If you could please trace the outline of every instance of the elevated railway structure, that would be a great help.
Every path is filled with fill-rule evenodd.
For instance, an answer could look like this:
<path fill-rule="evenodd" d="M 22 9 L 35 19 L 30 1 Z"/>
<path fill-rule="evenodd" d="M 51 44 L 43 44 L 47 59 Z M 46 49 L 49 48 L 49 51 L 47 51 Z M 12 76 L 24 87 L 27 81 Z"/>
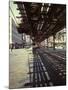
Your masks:
<path fill-rule="evenodd" d="M 31 36 L 31 39 L 35 42 L 39 42 L 39 43 L 44 40 L 47 39 L 49 38 L 47 37 L 53 36 L 53 41 L 55 41 L 55 35 L 56 33 L 64 28 L 66 28 L 66 5 L 60 4 L 55 4 L 39 3 L 23 2 L 19 2 L 15 1 L 14 4 L 17 4 L 18 8 L 16 9 L 21 12 L 18 13 L 22 16 L 17 16 L 18 19 L 22 18 L 20 19 L 22 19 L 21 22 L 17 28 L 18 28 L 18 32 L 21 33 L 26 33 L 26 34 Z M 54 44 L 53 45 L 54 47 Z"/>
<path fill-rule="evenodd" d="M 66 5 L 62 4 L 56 4 L 42 3 L 26 2 L 18 1 L 14 1 L 15 2 L 13 3 L 17 5 L 17 9 L 19 12 L 20 16 L 16 16 L 16 18 L 21 19 L 21 23 L 19 23 L 17 27 L 18 33 L 22 34 L 25 33 L 26 35 L 30 35 L 30 37 L 34 43 L 39 45 L 40 43 L 46 39 L 49 40 L 47 39 L 51 36 L 53 36 L 53 49 L 55 49 L 55 37 L 56 33 L 60 31 L 65 28 L 66 28 Z M 37 48 L 33 50 L 33 57 L 31 61 L 29 57 L 28 63 L 29 65 L 29 74 L 28 72 L 30 80 L 30 82 L 29 83 L 25 83 L 24 87 L 28 86 L 27 87 L 29 86 L 31 87 L 48 86 L 55 86 L 66 85 L 66 54 L 64 49 L 64 51 L 60 50 L 59 51 L 55 50 L 51 51 L 52 50 L 48 50 L 44 48 L 37 47 Z"/>

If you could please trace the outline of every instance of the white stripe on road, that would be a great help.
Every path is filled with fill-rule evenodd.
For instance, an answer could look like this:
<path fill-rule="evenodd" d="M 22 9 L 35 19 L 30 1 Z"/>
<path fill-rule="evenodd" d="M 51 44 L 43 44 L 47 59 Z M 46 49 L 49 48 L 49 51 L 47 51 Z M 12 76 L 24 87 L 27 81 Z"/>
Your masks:
<path fill-rule="evenodd" d="M 58 55 L 54 54 L 51 54 L 58 57 L 62 59 L 66 59 Z"/>
<path fill-rule="evenodd" d="M 39 58 L 43 66 L 43 69 L 47 71 L 43 64 L 40 56 L 39 57 Z M 48 74 L 48 72 L 45 72 L 47 79 L 50 80 L 50 78 Z"/>
<path fill-rule="evenodd" d="M 45 72 L 47 79 L 50 80 L 50 78 L 48 74 L 48 72 Z"/>

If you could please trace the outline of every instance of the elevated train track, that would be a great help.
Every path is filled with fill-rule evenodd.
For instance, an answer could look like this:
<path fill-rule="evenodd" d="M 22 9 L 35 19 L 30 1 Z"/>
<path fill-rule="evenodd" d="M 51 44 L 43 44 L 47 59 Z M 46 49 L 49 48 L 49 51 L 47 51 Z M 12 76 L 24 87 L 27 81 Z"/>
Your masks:
<path fill-rule="evenodd" d="M 25 33 L 31 36 L 31 38 L 33 41 L 40 42 L 44 40 L 44 39 L 49 37 L 50 36 L 54 35 L 59 31 L 66 27 L 66 5 L 55 4 L 51 4 L 43 3 L 45 4 L 39 3 L 23 2 L 19 1 L 21 2 L 14 1 L 15 4 L 17 4 L 18 8 L 16 9 L 20 11 L 20 15 L 22 16 L 18 17 L 17 15 L 17 18 L 22 18 L 20 25 L 19 23 L 18 31 L 20 33 Z"/>
<path fill-rule="evenodd" d="M 62 4 L 63 5 L 59 4 L 56 4 L 40 3 L 24 2 L 14 1 L 14 4 L 17 4 L 18 8 L 16 9 L 20 11 L 19 15 L 20 14 L 22 16 L 18 17 L 17 15 L 18 20 L 20 18 L 22 19 L 21 22 L 17 28 L 19 33 L 21 34 L 24 33 L 28 35 L 30 35 L 30 36 L 34 43 L 35 42 L 39 42 L 39 43 L 43 41 L 49 37 L 52 36 L 54 36 L 55 39 L 55 34 L 64 28 L 66 28 L 66 5 Z M 61 51 L 58 55 L 58 52 L 53 52 L 49 51 L 39 48 L 38 48 L 34 54 L 33 60 L 31 63 L 29 59 L 29 73 L 28 73 L 30 76 L 30 84 L 26 83 L 25 86 L 29 85 L 33 87 L 42 86 L 47 86 L 66 85 L 66 63 L 65 54 L 61 52 L 63 51 Z M 33 69 L 33 71 L 30 70 Z M 64 54 L 64 58 L 63 56 Z"/>

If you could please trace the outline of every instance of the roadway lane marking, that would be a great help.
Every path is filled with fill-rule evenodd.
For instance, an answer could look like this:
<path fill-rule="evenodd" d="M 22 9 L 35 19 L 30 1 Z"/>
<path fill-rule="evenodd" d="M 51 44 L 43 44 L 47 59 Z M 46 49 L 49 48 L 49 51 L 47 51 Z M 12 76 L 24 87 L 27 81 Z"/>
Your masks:
<path fill-rule="evenodd" d="M 45 72 L 45 74 L 48 80 L 50 80 L 50 78 L 48 74 L 48 73 L 49 72 Z M 46 71 L 46 68 L 44 66 L 44 70 Z M 40 57 L 39 57 L 41 61 L 42 61 Z"/>
<path fill-rule="evenodd" d="M 66 59 L 56 54 L 51 54 L 58 57 L 62 59 Z"/>
<path fill-rule="evenodd" d="M 35 73 L 35 81 L 37 81 L 37 73 Z"/>
<path fill-rule="evenodd" d="M 44 70 L 45 72 L 46 70 L 46 69 L 42 61 L 40 56 L 39 55 L 39 59 Z"/>
<path fill-rule="evenodd" d="M 44 71 L 46 71 L 46 68 L 43 66 Z"/>
<path fill-rule="evenodd" d="M 52 53 L 52 54 L 46 51 L 45 53 L 49 53 L 50 54 L 58 57 L 62 59 L 66 59 L 56 54 Z"/>
<path fill-rule="evenodd" d="M 45 72 L 47 79 L 50 80 L 50 78 L 48 74 L 48 72 Z"/>
<path fill-rule="evenodd" d="M 50 80 L 50 77 L 49 77 L 48 73 L 49 72 L 45 72 L 47 79 Z M 40 55 L 39 57 L 40 61 L 42 62 Z M 44 69 L 47 71 L 46 68 Z M 44 66 L 44 65 L 43 64 L 43 66 Z"/>
<path fill-rule="evenodd" d="M 48 81 L 50 80 L 50 78 L 49 75 L 41 59 L 40 55 L 38 55 L 39 61 L 41 63 L 41 65 L 45 73 L 45 74 Z M 37 79 L 37 74 L 38 74 L 39 77 L 39 81 L 41 81 L 41 76 L 40 73 L 37 73 L 35 74 L 35 79 Z M 49 84 L 50 86 L 53 86 L 53 83 L 52 82 L 49 82 Z M 45 80 L 45 77 L 44 77 L 43 73 L 41 73 L 43 77 L 44 80 Z M 45 86 L 47 86 L 47 83 L 45 83 Z M 42 86 L 42 84 L 40 83 L 40 86 Z M 38 67 L 38 71 L 40 71 Z M 38 63 L 37 63 L 37 66 L 38 66 Z M 36 86 L 37 86 L 37 83 Z M 47 55 L 47 54 L 46 54 Z M 51 59 L 51 58 L 50 58 Z M 35 80 L 36 81 L 36 80 Z"/>
<path fill-rule="evenodd" d="M 41 83 L 41 77 L 39 72 L 39 80 Z"/>

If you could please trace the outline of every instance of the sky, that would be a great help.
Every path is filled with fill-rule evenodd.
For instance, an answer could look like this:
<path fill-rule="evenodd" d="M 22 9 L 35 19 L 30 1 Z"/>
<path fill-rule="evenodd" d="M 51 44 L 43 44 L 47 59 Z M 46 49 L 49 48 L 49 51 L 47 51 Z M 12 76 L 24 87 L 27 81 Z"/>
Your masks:
<path fill-rule="evenodd" d="M 10 11 L 9 12 L 10 12 L 10 17 L 12 17 L 16 24 L 17 25 L 17 23 L 19 24 L 21 19 L 16 18 L 16 16 L 22 16 L 19 14 L 19 10 L 17 10 L 18 7 L 17 7 L 17 5 L 13 3 L 13 1 L 10 1 L 9 7 L 11 7 L 9 8 Z M 11 8 L 11 9 L 10 9 Z M 12 13 L 13 12 L 13 13 Z"/>
<path fill-rule="evenodd" d="M 11 44 L 12 42 L 12 19 L 13 19 L 17 27 L 20 22 L 20 20 L 16 18 L 16 16 L 20 16 L 19 13 L 19 11 L 15 9 L 17 9 L 18 8 L 16 4 L 13 3 L 13 1 L 10 1 L 9 5 L 10 9 L 9 7 L 9 13 L 10 19 L 9 17 L 10 23 L 10 34 L 9 35 L 10 39 L 9 40 Z"/>

